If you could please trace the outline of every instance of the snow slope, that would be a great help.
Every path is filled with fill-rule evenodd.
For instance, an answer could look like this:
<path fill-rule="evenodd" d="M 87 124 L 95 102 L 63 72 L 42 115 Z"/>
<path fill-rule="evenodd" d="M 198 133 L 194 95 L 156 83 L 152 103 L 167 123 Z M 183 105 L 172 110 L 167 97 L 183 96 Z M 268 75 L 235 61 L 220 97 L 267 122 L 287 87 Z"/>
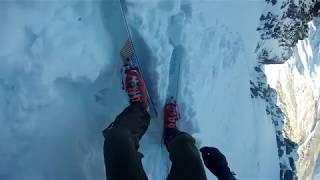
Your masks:
<path fill-rule="evenodd" d="M 72 0 L 68 1 L 30 2 L 23 1 L 1 2 L 1 22 L 6 25 L 0 29 L 0 118 L 0 138 L 2 142 L 0 152 L 0 179 L 105 179 L 102 152 L 103 139 L 101 132 L 127 104 L 126 94 L 121 91 L 119 70 L 120 64 L 118 51 L 125 39 L 122 35 L 125 31 L 118 7 L 118 1 L 89 1 Z M 163 1 L 128 0 L 126 14 L 144 67 L 148 67 L 146 81 L 150 87 L 151 95 L 160 113 L 165 100 L 168 81 L 169 62 L 173 51 L 177 49 L 182 52 L 182 72 L 179 99 L 182 118 L 179 124 L 180 128 L 191 133 L 198 140 L 198 146 L 208 145 L 218 147 L 227 156 L 231 168 L 240 179 L 279 179 L 279 162 L 274 127 L 265 110 L 266 106 L 264 101 L 250 98 L 250 80 L 255 78 L 254 67 L 256 63 L 254 49 L 258 40 L 256 29 L 263 4 L 259 1 L 189 1 L 185 0 Z M 165 179 L 169 169 L 168 155 L 161 141 L 161 131 L 162 123 L 161 116 L 152 120 L 148 131 L 141 142 L 141 150 L 145 156 L 142 161 L 150 180 Z M 208 172 L 208 178 L 213 179 L 212 175 Z"/>

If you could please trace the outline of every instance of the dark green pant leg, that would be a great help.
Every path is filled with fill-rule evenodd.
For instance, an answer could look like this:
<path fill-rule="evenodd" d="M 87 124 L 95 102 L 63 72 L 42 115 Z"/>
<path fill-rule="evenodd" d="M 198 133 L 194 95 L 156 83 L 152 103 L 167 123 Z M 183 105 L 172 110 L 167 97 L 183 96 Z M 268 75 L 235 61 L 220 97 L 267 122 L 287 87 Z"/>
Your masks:
<path fill-rule="evenodd" d="M 169 152 L 171 163 L 172 161 L 172 166 L 170 172 L 170 173 L 167 178 L 167 180 L 205 180 L 207 179 L 202 161 L 200 157 L 200 154 L 198 150 L 195 145 L 195 140 L 190 135 L 186 133 L 182 133 L 177 136 L 168 143 L 167 148 Z"/>
<path fill-rule="evenodd" d="M 141 106 L 137 105 L 131 105 L 123 111 L 109 127 L 105 129 L 103 133 L 105 138 L 104 147 L 104 155 L 106 171 L 106 175 L 108 180 L 146 180 L 147 177 L 141 163 L 142 155 L 138 150 L 139 146 L 139 141 L 147 129 L 150 121 L 150 116 Z"/>

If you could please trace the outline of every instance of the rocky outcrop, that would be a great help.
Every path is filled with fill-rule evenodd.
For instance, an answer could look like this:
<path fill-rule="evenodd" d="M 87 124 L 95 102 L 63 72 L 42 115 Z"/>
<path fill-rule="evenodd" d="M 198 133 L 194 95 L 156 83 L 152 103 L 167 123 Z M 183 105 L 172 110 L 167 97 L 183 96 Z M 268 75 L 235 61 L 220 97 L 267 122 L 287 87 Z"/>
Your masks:
<path fill-rule="evenodd" d="M 299 41 L 293 49 L 293 55 L 290 60 L 281 65 L 270 65 L 265 67 L 265 71 L 268 78 L 268 84 L 277 91 L 278 99 L 277 103 L 286 117 L 283 129 L 288 138 L 298 144 L 298 150 L 299 158 L 295 162 L 297 169 L 297 176 L 301 179 L 311 179 L 320 149 L 320 134 L 319 111 L 320 87 L 318 83 L 320 80 L 319 56 L 320 36 L 318 28 L 320 27 L 319 19 L 315 18 L 309 25 L 309 32 L 307 40 Z"/>
<path fill-rule="evenodd" d="M 280 180 L 290 180 L 297 179 L 297 171 L 296 167 L 295 162 L 298 158 L 298 152 L 297 154 L 298 147 L 296 143 L 292 141 L 288 138 L 284 129 L 284 124 L 286 117 L 285 115 L 277 104 L 278 100 L 278 96 L 276 90 L 271 88 L 267 83 L 266 76 L 262 69 L 263 64 L 255 67 L 256 74 L 257 73 L 256 80 L 250 82 L 251 86 L 250 91 L 251 89 L 251 98 L 256 99 L 263 99 L 266 103 L 266 112 L 272 121 L 275 128 L 279 159 L 280 161 L 279 165 L 280 167 Z"/>
<path fill-rule="evenodd" d="M 308 23 L 315 17 L 319 16 L 320 0 L 303 0 L 305 1 L 297 0 L 266 0 L 267 6 L 265 13 L 261 15 L 260 20 L 260 25 L 257 29 L 260 34 L 261 40 L 258 44 L 256 50 L 257 55 L 260 62 L 266 64 L 281 64 L 285 62 L 292 56 L 293 52 L 293 47 L 297 44 L 298 40 L 302 40 L 308 37 Z"/>

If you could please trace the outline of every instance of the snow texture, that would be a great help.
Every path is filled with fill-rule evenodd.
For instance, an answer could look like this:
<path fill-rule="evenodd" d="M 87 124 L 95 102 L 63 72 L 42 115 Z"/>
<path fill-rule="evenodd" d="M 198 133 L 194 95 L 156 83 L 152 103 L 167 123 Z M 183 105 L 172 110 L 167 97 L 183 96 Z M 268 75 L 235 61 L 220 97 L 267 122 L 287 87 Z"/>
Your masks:
<path fill-rule="evenodd" d="M 121 89 L 119 69 L 121 65 L 119 54 L 119 49 L 127 38 L 123 36 L 125 29 L 119 8 L 119 1 L 115 0 L 98 1 L 80 0 L 66 1 L 2 1 L 0 8 L 0 19 L 3 25 L 0 30 L 0 143 L 0 179 L 12 180 L 35 179 L 105 179 L 102 149 L 104 140 L 101 131 L 129 104 L 126 95 Z M 250 80 L 257 78 L 254 68 L 257 63 L 256 56 L 254 52 L 259 36 L 256 30 L 263 7 L 263 1 L 200 1 L 185 0 L 165 1 L 127 0 L 126 14 L 139 57 L 146 72 L 145 80 L 150 86 L 149 90 L 157 109 L 161 113 L 167 94 L 170 60 L 174 51 L 183 52 L 181 56 L 181 83 L 178 94 L 181 116 L 178 126 L 195 137 L 199 147 L 204 145 L 218 147 L 226 156 L 232 169 L 239 179 L 279 179 L 279 161 L 277 144 L 274 126 L 266 111 L 266 100 L 251 98 Z M 144 155 L 143 164 L 148 177 L 153 180 L 165 179 L 170 167 L 168 154 L 161 141 L 162 123 L 161 115 L 152 119 L 150 127 L 141 142 L 141 151 Z M 215 179 L 211 173 L 207 172 L 208 179 Z"/>

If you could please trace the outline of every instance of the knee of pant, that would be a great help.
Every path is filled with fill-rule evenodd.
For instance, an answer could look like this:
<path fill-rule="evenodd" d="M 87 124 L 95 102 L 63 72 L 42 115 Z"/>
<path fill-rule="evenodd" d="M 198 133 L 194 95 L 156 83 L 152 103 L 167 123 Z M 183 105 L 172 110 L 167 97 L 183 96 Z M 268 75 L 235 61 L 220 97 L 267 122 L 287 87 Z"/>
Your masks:
<path fill-rule="evenodd" d="M 105 142 L 106 141 L 112 143 L 123 144 L 127 144 L 131 137 L 131 134 L 129 130 L 125 128 L 111 128 L 113 129 L 108 129 L 104 131 Z"/>
<path fill-rule="evenodd" d="M 169 151 L 173 149 L 177 149 L 177 147 L 183 147 L 185 145 L 190 145 L 188 144 L 194 145 L 195 143 L 195 142 L 194 138 L 190 135 L 184 132 L 182 132 L 176 136 L 168 143 L 167 147 Z"/>
<path fill-rule="evenodd" d="M 107 132 L 108 132 L 112 129 L 116 128 L 117 129 L 127 129 L 131 131 L 129 132 L 136 134 L 136 136 L 141 137 L 142 137 L 145 132 L 149 126 L 151 117 L 150 116 L 148 112 L 140 107 L 139 104 L 135 104 L 137 105 L 131 105 L 118 115 L 114 121 L 103 131 L 103 135 L 106 136 Z"/>
<path fill-rule="evenodd" d="M 182 132 L 179 130 L 175 128 L 173 129 L 165 129 L 164 134 L 164 141 L 166 142 L 164 142 L 167 147 L 169 143 L 179 135 L 185 133 L 183 132 Z"/>
<path fill-rule="evenodd" d="M 108 158 L 117 157 L 122 157 L 123 154 L 127 154 L 129 152 L 133 152 L 137 150 L 139 146 L 137 138 L 136 138 L 132 135 L 128 129 L 120 129 L 114 128 L 109 130 L 105 133 L 104 150 L 104 154 L 108 156 L 113 156 Z"/>

